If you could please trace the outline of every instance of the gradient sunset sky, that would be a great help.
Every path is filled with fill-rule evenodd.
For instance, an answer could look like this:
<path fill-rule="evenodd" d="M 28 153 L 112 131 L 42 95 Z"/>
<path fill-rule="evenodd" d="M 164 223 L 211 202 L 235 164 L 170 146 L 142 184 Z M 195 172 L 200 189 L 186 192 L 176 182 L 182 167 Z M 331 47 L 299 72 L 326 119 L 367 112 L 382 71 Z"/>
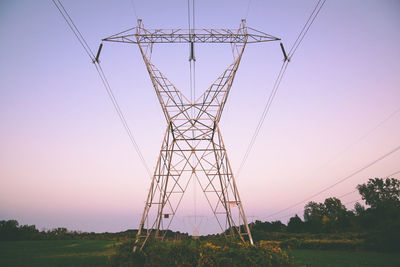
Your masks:
<path fill-rule="evenodd" d="M 92 63 L 51 1 L 0 1 L 0 149 L 0 220 L 16 219 L 22 224 L 34 224 L 39 228 L 66 227 L 73 230 L 104 232 L 138 228 L 150 180 L 117 116 Z M 287 220 L 296 213 L 301 216 L 305 203 L 271 216 L 333 184 L 377 159 L 400 145 L 400 2 L 395 0 L 332 1 L 328 0 L 290 63 L 281 85 L 249 158 L 236 182 L 249 220 Z M 137 45 L 105 43 L 101 55 L 102 65 L 117 99 L 148 165 L 154 169 L 166 124 Z M 220 124 L 233 169 L 237 171 L 281 66 L 283 58 L 278 42 L 247 45 Z M 124 0 L 110 1 L 102 0 L 80 1 L 64 0 L 63 4 L 93 50 L 97 51 L 101 39 L 136 25 L 137 17 L 142 18 L 146 28 L 188 28 L 187 1 Z M 318 1 L 272 1 L 250 0 L 195 1 L 196 28 L 237 28 L 242 18 L 246 18 L 248 26 L 281 38 L 288 51 Z M 361 198 L 355 190 L 356 185 L 375 177 L 400 177 L 400 150 L 335 187 L 311 199 L 319 202 L 329 197 L 346 195 L 340 199 L 351 210 L 355 201 Z M 189 46 L 164 44 L 154 46 L 153 58 L 155 65 L 184 93 L 189 94 Z M 232 61 L 230 45 L 198 44 L 196 48 L 196 93 L 198 97 Z M 188 191 L 173 229 L 189 233 L 194 225 L 186 215 L 193 215 L 194 199 L 193 189 Z M 217 226 L 201 193 L 196 192 L 197 214 L 205 216 L 199 233 L 217 232 Z"/>

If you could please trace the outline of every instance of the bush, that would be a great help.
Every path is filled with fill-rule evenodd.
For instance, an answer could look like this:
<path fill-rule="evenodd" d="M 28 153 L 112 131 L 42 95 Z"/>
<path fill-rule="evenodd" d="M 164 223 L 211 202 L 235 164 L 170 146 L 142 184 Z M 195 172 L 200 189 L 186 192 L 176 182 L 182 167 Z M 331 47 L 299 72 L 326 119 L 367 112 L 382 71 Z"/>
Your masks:
<path fill-rule="evenodd" d="M 225 266 L 229 267 L 254 266 L 294 266 L 294 261 L 286 252 L 281 250 L 279 246 L 265 243 L 259 243 L 253 246 L 247 245 L 241 243 L 227 242 L 222 245 L 209 242 L 204 242 L 197 240 L 187 240 L 175 242 L 151 242 L 141 251 L 134 253 L 132 252 L 133 242 L 126 242 L 119 247 L 117 254 L 110 258 L 109 262 L 109 266 L 196 266 L 203 267 L 207 266 L 214 267 Z"/>

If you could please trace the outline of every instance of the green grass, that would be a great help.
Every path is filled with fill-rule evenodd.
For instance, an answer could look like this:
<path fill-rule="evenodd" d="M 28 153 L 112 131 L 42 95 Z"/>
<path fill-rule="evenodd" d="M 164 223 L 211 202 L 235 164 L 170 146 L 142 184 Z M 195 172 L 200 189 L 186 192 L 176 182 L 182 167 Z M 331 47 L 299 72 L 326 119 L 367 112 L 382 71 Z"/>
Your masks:
<path fill-rule="evenodd" d="M 356 267 L 360 266 L 365 267 L 370 267 L 374 266 L 378 267 L 391 267 L 400 266 L 400 255 L 396 254 L 369 252 L 346 251 L 324 250 L 298 250 L 296 249 L 291 251 L 292 256 L 294 256 L 296 262 L 299 266 L 316 267 L 341 267 L 347 266 Z"/>
<path fill-rule="evenodd" d="M 115 253 L 115 245 L 119 243 L 115 241 L 91 240 L 50 240 L 46 241 L 14 241 L 0 242 L 0 266 L 106 266 L 109 256 Z"/>

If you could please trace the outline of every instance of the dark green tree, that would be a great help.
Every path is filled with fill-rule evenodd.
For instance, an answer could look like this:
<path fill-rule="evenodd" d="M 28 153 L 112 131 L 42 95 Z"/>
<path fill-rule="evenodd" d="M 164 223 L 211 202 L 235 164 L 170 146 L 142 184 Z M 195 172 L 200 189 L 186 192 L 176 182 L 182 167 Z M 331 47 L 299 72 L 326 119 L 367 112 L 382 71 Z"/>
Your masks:
<path fill-rule="evenodd" d="M 358 185 L 357 188 L 363 200 L 365 200 L 366 204 L 371 206 L 374 210 L 380 206 L 385 206 L 400 207 L 400 180 L 392 178 L 386 178 L 385 180 L 381 178 L 375 178 L 370 180 L 365 184 Z"/>
<path fill-rule="evenodd" d="M 19 225 L 18 221 L 14 220 L 6 220 L 8 221 L 2 220 L 4 221 L 0 221 L 0 240 L 15 240 L 19 239 L 19 233 L 18 229 Z"/>
<path fill-rule="evenodd" d="M 295 233 L 299 233 L 304 231 L 304 223 L 298 215 L 296 214 L 295 216 L 290 218 L 287 229 L 290 232 Z"/>
<path fill-rule="evenodd" d="M 400 180 L 392 178 L 388 178 L 384 179 L 380 178 L 369 179 L 366 184 L 357 185 L 357 188 L 363 199 L 370 207 L 363 211 L 360 209 L 361 220 L 365 230 L 368 234 L 368 238 L 367 240 L 370 246 L 375 249 L 394 251 L 400 251 L 400 246 L 398 241 L 400 240 Z"/>
<path fill-rule="evenodd" d="M 304 212 L 305 228 L 306 226 L 307 231 L 312 232 L 321 232 L 323 227 L 324 211 L 324 206 L 322 203 L 318 203 L 312 201 L 305 205 Z"/>
<path fill-rule="evenodd" d="M 324 232 L 343 232 L 351 229 L 351 222 L 352 212 L 347 211 L 346 207 L 342 203 L 340 199 L 334 197 L 325 199 L 324 204 L 323 212 Z"/>
<path fill-rule="evenodd" d="M 331 221 L 337 221 L 341 215 L 342 216 L 346 211 L 346 207 L 342 204 L 340 199 L 333 197 L 331 198 L 329 198 L 325 199 L 323 207 L 323 215 L 329 217 L 327 218 Z"/>

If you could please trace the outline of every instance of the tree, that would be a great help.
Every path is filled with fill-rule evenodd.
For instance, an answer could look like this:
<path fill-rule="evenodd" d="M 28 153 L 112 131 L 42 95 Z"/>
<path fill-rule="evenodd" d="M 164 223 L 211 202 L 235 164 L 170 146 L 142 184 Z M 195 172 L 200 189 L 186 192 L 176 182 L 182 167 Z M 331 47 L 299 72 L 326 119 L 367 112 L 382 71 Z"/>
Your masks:
<path fill-rule="evenodd" d="M 363 211 L 359 210 L 363 213 L 362 222 L 368 231 L 367 242 L 373 248 L 381 250 L 400 251 L 400 246 L 398 240 L 400 240 L 400 180 L 392 178 L 388 178 L 384 179 L 380 178 L 369 179 L 366 184 L 357 185 L 357 188 L 363 199 L 371 207 Z"/>
<path fill-rule="evenodd" d="M 308 229 L 312 232 L 335 232 L 347 230 L 351 227 L 350 218 L 353 212 L 348 212 L 345 206 L 341 203 L 340 199 L 334 197 L 325 199 L 324 203 L 317 203 L 312 201 L 308 203 L 305 207 L 304 214 L 304 218 Z"/>
<path fill-rule="evenodd" d="M 6 220 L 8 221 L 2 220 L 4 221 L 0 221 L 0 240 L 16 240 L 19 238 L 19 234 L 18 230 L 19 225 L 18 221 L 14 220 Z"/>
<path fill-rule="evenodd" d="M 293 217 L 291 217 L 288 223 L 288 227 L 287 228 L 289 232 L 297 233 L 305 231 L 304 230 L 304 223 L 298 215 L 297 214 Z"/>
<path fill-rule="evenodd" d="M 340 199 L 333 197 L 331 198 L 329 198 L 325 199 L 323 209 L 323 215 L 327 216 L 330 221 L 337 221 L 341 215 L 342 216 L 346 211 L 346 207 L 342 204 Z"/>
<path fill-rule="evenodd" d="M 354 206 L 354 211 L 356 216 L 362 216 L 365 212 L 365 207 L 363 206 L 358 202 L 356 202 Z"/>
<path fill-rule="evenodd" d="M 387 178 L 384 180 L 381 178 L 368 179 L 370 180 L 366 184 L 358 185 L 357 188 L 364 201 L 374 209 L 378 208 L 380 206 L 400 206 L 400 180 L 392 178 Z"/>
<path fill-rule="evenodd" d="M 304 209 L 304 215 L 305 225 L 309 232 L 319 232 L 321 231 L 323 227 L 324 213 L 324 205 L 321 203 L 317 203 L 312 201 L 307 204 L 306 205 Z"/>
<path fill-rule="evenodd" d="M 342 204 L 340 199 L 334 197 L 325 199 L 323 212 L 324 218 L 326 218 L 324 226 L 324 230 L 327 232 L 341 232 L 346 230 L 351 227 L 350 219 L 352 212 L 347 211 L 346 207 Z"/>
<path fill-rule="evenodd" d="M 305 206 L 304 211 L 304 219 L 306 222 L 313 221 L 321 221 L 324 214 L 324 206 L 322 203 L 318 203 L 311 201 Z"/>

